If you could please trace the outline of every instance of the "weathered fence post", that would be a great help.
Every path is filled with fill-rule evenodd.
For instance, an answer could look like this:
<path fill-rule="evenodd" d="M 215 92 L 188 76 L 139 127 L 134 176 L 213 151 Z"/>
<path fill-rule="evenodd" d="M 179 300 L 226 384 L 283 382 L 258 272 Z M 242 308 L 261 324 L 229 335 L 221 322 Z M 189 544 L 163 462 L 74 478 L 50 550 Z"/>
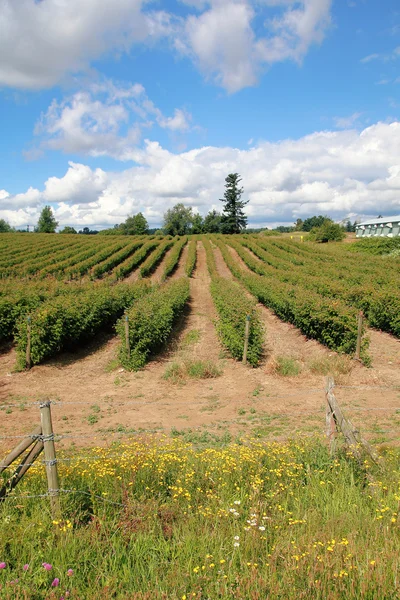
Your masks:
<path fill-rule="evenodd" d="M 34 444 L 36 440 L 41 436 L 42 430 L 41 426 L 39 426 L 31 434 L 21 441 L 15 449 L 11 451 L 7 457 L 1 462 L 3 463 L 0 469 L 0 474 L 13 463 L 30 445 Z"/>
<path fill-rule="evenodd" d="M 245 338 L 244 343 L 243 358 L 242 360 L 243 364 L 247 364 L 248 343 L 249 343 L 250 323 L 250 319 L 251 319 L 250 315 L 246 315 L 245 330 Z"/>
<path fill-rule="evenodd" d="M 335 453 L 336 445 L 336 433 L 337 433 L 335 417 L 329 401 L 329 394 L 331 393 L 334 383 L 332 377 L 327 379 L 326 393 L 327 397 L 326 416 L 326 434 L 328 438 L 330 445 L 330 452 L 331 456 Z"/>
<path fill-rule="evenodd" d="M 31 318 L 29 315 L 27 318 L 27 336 L 26 357 L 26 368 L 29 369 L 31 368 Z"/>
<path fill-rule="evenodd" d="M 362 335 L 363 321 L 363 311 L 360 311 L 357 319 L 358 323 L 357 341 L 355 359 L 360 360 L 361 346 Z"/>
<path fill-rule="evenodd" d="M 44 446 L 46 472 L 48 484 L 48 491 L 50 498 L 51 507 L 53 518 L 58 518 L 61 514 L 59 498 L 59 484 L 57 462 L 55 448 L 50 405 L 50 401 L 46 401 L 40 404 L 42 432 L 42 439 Z"/>
<path fill-rule="evenodd" d="M 126 348 L 128 360 L 130 357 L 130 349 L 129 330 L 129 317 L 126 313 L 125 318 L 125 334 Z"/>

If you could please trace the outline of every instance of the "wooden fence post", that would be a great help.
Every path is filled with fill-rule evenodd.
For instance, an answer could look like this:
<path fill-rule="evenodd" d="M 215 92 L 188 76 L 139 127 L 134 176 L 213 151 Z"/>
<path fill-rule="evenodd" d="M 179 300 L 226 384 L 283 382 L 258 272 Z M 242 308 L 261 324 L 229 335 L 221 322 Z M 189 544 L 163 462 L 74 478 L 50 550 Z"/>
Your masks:
<path fill-rule="evenodd" d="M 55 448 L 50 405 L 50 401 L 46 401 L 40 404 L 42 432 L 42 441 L 44 445 L 45 462 L 48 485 L 48 491 L 50 498 L 51 507 L 53 518 L 59 518 L 61 514 L 59 496 L 59 484 L 57 462 Z"/>
<path fill-rule="evenodd" d="M 2 465 L 0 468 L 0 474 L 7 468 L 31 445 L 36 441 L 41 434 L 43 429 L 39 426 L 28 436 L 23 440 L 18 445 L 14 450 L 10 452 L 8 456 L 2 461 Z"/>
<path fill-rule="evenodd" d="M 31 318 L 29 315 L 27 318 L 27 336 L 26 357 L 26 368 L 29 369 L 31 368 Z"/>
<path fill-rule="evenodd" d="M 356 351 L 355 358 L 356 360 L 360 360 L 361 347 L 362 334 L 363 322 L 363 311 L 360 311 L 358 317 L 358 327 L 357 338 Z"/>
<path fill-rule="evenodd" d="M 125 337 L 127 354 L 128 360 L 130 357 L 130 349 L 129 330 L 129 317 L 126 313 L 125 318 Z"/>
<path fill-rule="evenodd" d="M 245 338 L 244 343 L 243 358 L 242 360 L 243 364 L 247 364 L 248 343 L 249 343 L 250 323 L 250 319 L 251 319 L 250 315 L 246 315 L 245 330 Z"/>

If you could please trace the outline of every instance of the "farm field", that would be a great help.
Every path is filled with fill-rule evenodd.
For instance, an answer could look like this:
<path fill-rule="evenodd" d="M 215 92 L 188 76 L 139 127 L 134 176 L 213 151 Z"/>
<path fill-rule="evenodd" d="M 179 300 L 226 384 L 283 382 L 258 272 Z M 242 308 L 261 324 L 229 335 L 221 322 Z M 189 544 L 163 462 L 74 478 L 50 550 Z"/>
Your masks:
<path fill-rule="evenodd" d="M 400 325 L 399 258 L 354 253 L 348 245 L 322 246 L 278 236 L 186 236 L 182 238 L 19 235 L 0 235 L 0 445 L 2 457 L 40 421 L 38 401 L 52 399 L 52 414 L 63 489 L 87 491 L 88 503 L 72 493 L 62 497 L 64 516 L 61 524 L 52 524 L 46 497 L 35 502 L 21 496 L 47 493 L 41 464 L 33 468 L 3 507 L 12 522 L 28 528 L 29 515 L 45 514 L 41 524 L 32 528 L 28 552 L 21 563 L 10 530 L 0 524 L 0 560 L 8 547 L 9 565 L 0 572 L 0 598 L 60 598 L 50 586 L 56 576 L 75 598 L 244 598 L 395 598 L 398 548 L 397 510 L 399 477 L 396 459 L 400 432 Z M 389 470 L 375 475 L 371 494 L 365 494 L 365 473 L 340 449 L 337 458 L 331 458 L 325 442 L 325 379 L 329 373 L 335 378 L 335 394 L 344 413 L 385 456 Z M 357 335 L 357 315 L 361 309 L 365 315 L 361 362 L 353 361 Z M 114 549 L 125 567 L 119 569 L 103 540 L 117 530 Z M 247 365 L 242 364 L 245 318 L 251 315 Z M 23 564 L 32 564 L 19 588 L 6 587 L 20 575 Z M 25 369 L 28 332 L 32 367 Z M 42 561 L 55 562 L 50 574 L 40 569 Z M 381 551 L 371 555 L 372 539 L 380 541 Z M 67 568 L 75 569 L 74 579 L 66 576 Z M 124 506 L 107 505 L 106 499 Z M 301 492 L 295 486 L 306 481 Z"/>

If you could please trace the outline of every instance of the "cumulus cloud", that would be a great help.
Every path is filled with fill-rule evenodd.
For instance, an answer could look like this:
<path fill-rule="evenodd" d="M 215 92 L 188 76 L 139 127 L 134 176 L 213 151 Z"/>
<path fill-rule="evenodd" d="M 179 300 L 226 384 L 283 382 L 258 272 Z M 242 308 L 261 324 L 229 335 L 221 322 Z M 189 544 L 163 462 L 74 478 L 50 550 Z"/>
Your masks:
<path fill-rule="evenodd" d="M 12 87 L 35 89 L 53 86 L 67 73 L 77 72 L 87 68 L 91 61 L 110 49 L 121 51 L 130 48 L 132 44 L 165 35 L 168 25 L 168 16 L 162 12 L 142 12 L 142 0 L 68 0 L 67 2 L 55 0 L 42 0 L 38 2 L 34 0 L 0 0 L 0 54 L 2 58 L 0 65 L 0 83 Z"/>
<path fill-rule="evenodd" d="M 250 223 L 267 225 L 291 222 L 315 214 L 327 214 L 336 219 L 357 215 L 366 217 L 381 213 L 388 216 L 400 213 L 400 122 L 375 124 L 363 130 L 323 131 L 294 140 L 284 140 L 274 143 L 265 142 L 245 150 L 227 147 L 204 147 L 176 154 L 163 149 L 159 143 L 147 141 L 144 148 L 135 151 L 136 166 L 118 173 L 107 173 L 100 169 L 94 170 L 83 164 L 70 163 L 64 178 L 51 177 L 45 183 L 42 191 L 31 189 L 26 192 L 12 196 L 3 191 L 0 195 L 0 218 L 7 218 L 12 225 L 31 223 L 33 216 L 38 215 L 42 205 L 51 202 L 61 225 L 91 226 L 104 227 L 123 221 L 128 214 L 142 211 L 153 226 L 161 224 L 163 212 L 178 202 L 183 202 L 203 214 L 215 208 L 220 210 L 225 178 L 229 172 L 239 172 L 242 176 Z"/>
<path fill-rule="evenodd" d="M 130 84 L 115 83 L 109 79 L 89 85 L 85 91 L 79 91 L 61 101 L 54 100 L 35 126 L 34 133 L 41 139 L 39 148 L 29 150 L 28 156 L 34 159 L 36 151 L 45 149 L 60 150 L 66 153 L 88 154 L 92 156 L 108 155 L 121 160 L 131 159 L 131 153 L 141 140 L 143 130 L 151 128 L 155 124 L 172 132 L 185 132 L 190 130 L 191 115 L 183 109 L 175 109 L 173 117 L 166 117 L 147 96 L 144 88 L 140 83 Z"/>
<path fill-rule="evenodd" d="M 176 41 L 176 48 L 192 57 L 202 71 L 229 92 L 234 92 L 256 83 L 262 69 L 274 63 L 289 60 L 301 62 L 311 45 L 322 42 L 326 30 L 330 23 L 331 0 L 270 0 L 260 3 L 243 0 L 212 0 L 208 9 L 199 15 L 188 16 L 185 26 L 185 37 Z M 260 10 L 263 26 L 257 28 L 259 35 L 255 33 L 254 21 L 256 17 L 260 18 Z M 274 7 L 273 18 L 265 6 Z M 277 16 L 276 9 L 282 9 Z"/>
<path fill-rule="evenodd" d="M 194 0 L 186 0 L 184 10 L 173 12 L 151 10 L 143 0 L 68 0 L 68 2 L 56 0 L 0 0 L 0 84 L 16 88 L 39 89 L 53 86 L 66 76 L 87 70 L 93 61 L 106 52 L 130 52 L 135 45 L 164 40 L 170 43 L 162 46 L 173 48 L 191 59 L 205 75 L 230 92 L 255 84 L 261 71 L 270 64 L 285 60 L 301 61 L 312 44 L 321 42 L 330 23 L 331 0 Z"/>

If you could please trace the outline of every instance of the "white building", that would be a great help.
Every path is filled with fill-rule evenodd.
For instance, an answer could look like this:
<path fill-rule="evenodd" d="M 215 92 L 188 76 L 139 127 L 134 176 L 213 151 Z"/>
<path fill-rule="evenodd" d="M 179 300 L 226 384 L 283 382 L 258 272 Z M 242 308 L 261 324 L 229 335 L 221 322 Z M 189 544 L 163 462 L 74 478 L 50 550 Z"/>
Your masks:
<path fill-rule="evenodd" d="M 356 226 L 356 237 L 373 237 L 377 236 L 386 237 L 395 237 L 400 235 L 400 215 L 383 218 L 379 218 L 363 222 Z"/>

